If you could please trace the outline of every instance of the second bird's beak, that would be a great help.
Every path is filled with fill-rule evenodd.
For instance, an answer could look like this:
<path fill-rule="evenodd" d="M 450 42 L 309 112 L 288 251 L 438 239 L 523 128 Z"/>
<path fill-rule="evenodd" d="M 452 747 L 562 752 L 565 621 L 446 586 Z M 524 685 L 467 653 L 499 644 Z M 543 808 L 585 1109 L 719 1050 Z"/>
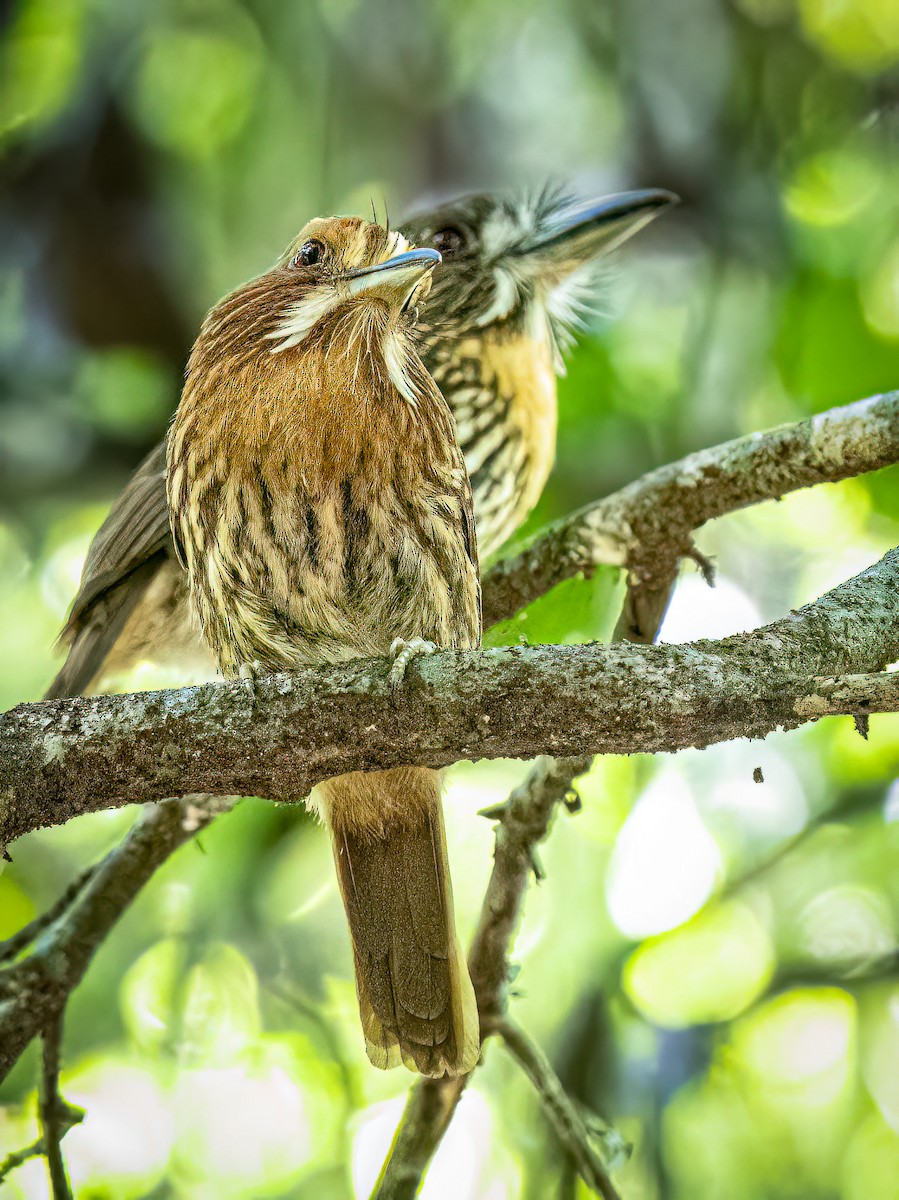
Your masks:
<path fill-rule="evenodd" d="M 349 297 L 355 297 L 364 293 L 384 300 L 393 308 L 403 312 L 408 307 L 433 269 L 442 261 L 439 252 L 430 248 L 420 248 L 401 253 L 381 262 L 368 266 L 351 269 L 340 276 L 340 283 L 345 287 Z"/>
<path fill-rule="evenodd" d="M 588 206 L 564 214 L 544 228 L 536 238 L 516 249 L 513 254 L 535 272 L 555 283 L 590 262 L 610 252 L 646 225 L 666 208 L 678 202 L 678 198 L 673 192 L 657 189 L 644 189 L 607 196 Z"/>

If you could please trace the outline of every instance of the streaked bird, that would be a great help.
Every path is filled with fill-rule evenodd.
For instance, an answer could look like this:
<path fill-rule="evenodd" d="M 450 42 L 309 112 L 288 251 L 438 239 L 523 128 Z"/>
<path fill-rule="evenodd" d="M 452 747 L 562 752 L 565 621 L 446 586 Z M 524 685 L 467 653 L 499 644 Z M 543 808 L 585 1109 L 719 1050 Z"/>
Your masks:
<path fill-rule="evenodd" d="M 557 191 L 515 196 L 482 195 L 467 197 L 405 221 L 403 229 L 417 245 L 435 247 L 445 259 L 414 331 L 421 356 L 453 410 L 471 480 L 482 559 L 492 554 L 512 535 L 539 499 L 555 458 L 557 411 L 556 376 L 583 309 L 593 295 L 603 258 L 677 199 L 671 193 L 654 189 L 627 192 L 581 206 Z M 53 698 L 113 686 L 134 666 L 145 660 L 169 668 L 179 682 L 208 677 L 215 667 L 190 618 L 183 572 L 174 557 L 165 502 L 165 450 L 161 444 L 146 458 L 116 501 L 90 547 L 78 593 L 60 639 L 69 647 L 68 658 L 47 693 Z"/>
<path fill-rule="evenodd" d="M 490 195 L 472 196 L 403 225 L 416 244 L 436 246 L 451 269 L 440 271 L 419 324 L 425 362 L 453 408 L 472 485 L 482 559 L 494 554 L 525 520 L 541 495 L 555 459 L 557 419 L 557 376 L 563 369 L 563 356 L 596 295 L 603 258 L 677 199 L 672 193 L 658 190 L 630 191 L 581 206 L 561 192 L 546 190 L 536 195 L 502 198 Z"/>
<path fill-rule="evenodd" d="M 434 249 L 411 249 L 404 236 L 358 220 L 330 218 L 309 222 L 281 264 L 222 300 L 207 317 L 190 357 L 184 390 L 167 439 L 167 493 L 176 554 L 188 578 L 190 601 L 204 638 L 227 678 L 392 653 L 399 667 L 416 648 L 478 646 L 480 639 L 480 586 L 470 487 L 451 411 L 423 365 L 410 332 L 416 300 L 425 295 L 439 255 Z M 311 801 L 329 828 L 352 939 L 360 1013 L 370 1060 L 380 1068 L 400 1065 L 435 1077 L 472 1069 L 480 1050 L 475 996 L 455 931 L 438 771 L 410 767 L 334 777 L 313 790 Z"/>

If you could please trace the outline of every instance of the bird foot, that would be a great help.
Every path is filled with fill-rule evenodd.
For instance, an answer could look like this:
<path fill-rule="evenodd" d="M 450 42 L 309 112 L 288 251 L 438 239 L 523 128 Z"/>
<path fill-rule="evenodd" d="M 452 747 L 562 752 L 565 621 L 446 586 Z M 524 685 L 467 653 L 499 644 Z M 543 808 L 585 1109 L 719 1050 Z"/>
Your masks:
<path fill-rule="evenodd" d="M 393 688 L 398 688 L 403 682 L 407 668 L 413 658 L 421 656 L 428 656 L 438 651 L 435 643 L 419 638 L 414 638 L 408 641 L 397 637 L 392 643 L 389 650 L 389 656 L 393 661 L 390 673 L 390 681 Z"/>
<path fill-rule="evenodd" d="M 247 682 L 254 707 L 257 699 L 257 680 L 265 674 L 258 659 L 247 662 L 241 662 L 238 668 L 238 678 L 243 681 Z"/>

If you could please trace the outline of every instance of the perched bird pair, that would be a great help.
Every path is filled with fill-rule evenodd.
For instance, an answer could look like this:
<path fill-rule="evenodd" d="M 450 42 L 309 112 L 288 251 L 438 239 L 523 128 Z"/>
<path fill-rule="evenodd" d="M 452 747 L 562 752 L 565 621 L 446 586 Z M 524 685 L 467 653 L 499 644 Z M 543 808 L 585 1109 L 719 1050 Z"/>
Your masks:
<path fill-rule="evenodd" d="M 166 468 L 162 447 L 150 455 L 121 496 L 90 549 L 80 590 L 63 635 L 70 655 L 49 694 L 58 696 L 84 691 L 139 659 L 181 657 L 203 644 L 225 675 L 334 662 L 430 642 L 447 647 L 477 646 L 480 636 L 477 536 L 488 553 L 508 537 L 535 504 L 553 461 L 556 417 L 555 375 L 584 283 L 599 256 L 634 232 L 674 199 L 667 193 L 647 190 L 610 198 L 577 213 L 549 194 L 530 202 L 473 198 L 406 224 L 416 249 L 401 235 L 351 218 L 312 221 L 274 268 L 226 298 L 208 315 L 190 358 L 182 399 L 169 434 Z M 454 927 L 438 773 L 417 767 L 330 779 L 313 793 L 313 803 L 329 827 L 353 941 L 361 1017 L 370 1059 L 383 1068 L 400 1062 L 431 1076 L 466 1072 L 476 1061 L 479 1041 L 475 1000 Z"/>

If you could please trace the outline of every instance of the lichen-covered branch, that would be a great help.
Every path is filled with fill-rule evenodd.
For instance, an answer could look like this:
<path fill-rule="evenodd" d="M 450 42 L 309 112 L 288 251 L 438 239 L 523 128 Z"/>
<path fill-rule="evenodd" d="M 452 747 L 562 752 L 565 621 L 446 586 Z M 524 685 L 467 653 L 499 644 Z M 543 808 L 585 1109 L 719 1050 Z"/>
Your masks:
<path fill-rule="evenodd" d="M 480 651 L 444 651 L 412 666 L 401 689 L 391 688 L 386 661 L 373 660 L 270 677 L 249 685 L 241 681 L 135 695 L 80 698 L 21 706 L 0 717 L 0 843 L 85 812 L 188 793 L 255 794 L 288 801 L 304 797 L 317 781 L 347 772 L 409 764 L 440 768 L 460 759 L 670 751 L 742 737 L 761 737 L 777 727 L 792 728 L 809 718 L 803 704 L 816 693 L 818 677 L 877 672 L 899 656 L 899 551 L 891 551 L 879 562 L 818 600 L 761 629 L 721 640 L 675 645 L 522 646 Z"/>
<path fill-rule="evenodd" d="M 713 516 L 804 486 L 872 470 L 899 460 L 899 393 L 890 393 L 827 412 L 809 420 L 723 444 L 656 471 L 552 528 L 519 557 L 494 567 L 484 579 L 484 607 L 486 624 L 513 615 L 518 609 L 559 582 L 579 572 L 589 573 L 600 561 L 628 565 L 631 586 L 616 636 L 647 643 L 663 612 L 681 553 L 692 553 L 691 532 Z M 42 819 L 33 811 L 12 812 L 26 807 L 0 774 L 0 845 L 42 823 L 58 823 L 73 814 L 117 802 L 108 794 L 92 803 L 87 795 L 57 812 L 51 789 L 40 789 L 47 806 Z M 45 762 L 25 762 L 25 777 L 36 768 L 49 783 L 70 743 L 68 722 L 81 720 L 77 711 L 70 716 L 64 707 L 39 716 L 45 735 L 36 750 Z M 172 740 L 141 727 L 142 702 L 126 701 L 136 720 L 130 724 L 135 739 L 162 743 L 157 774 L 181 786 L 180 761 L 166 761 Z M 128 773 L 143 774 L 140 753 L 119 762 L 120 803 L 143 798 L 125 787 Z M 14 717 L 0 717 L 0 750 L 19 736 Z M 20 744 L 5 776 L 14 776 L 26 748 Z M 228 717 L 223 707 L 207 709 L 209 718 Z M 165 793 L 153 786 L 154 799 Z M 176 717 L 179 707 L 176 702 L 170 715 Z M 228 737 L 228 721 L 220 731 Z M 267 792 L 265 785 L 249 790 Z"/>
<path fill-rule="evenodd" d="M 899 671 L 870 674 L 846 675 L 835 678 L 817 679 L 813 692 L 797 701 L 795 707 L 798 716 L 809 719 L 836 714 L 851 714 L 859 718 L 865 718 L 868 714 L 899 711 Z"/>
<path fill-rule="evenodd" d="M 709 520 L 804 487 L 838 481 L 899 462 L 899 392 L 891 392 L 819 414 L 801 422 L 746 436 L 694 454 L 650 473 L 608 497 L 573 514 L 551 527 L 518 556 L 496 565 L 484 579 L 483 600 L 485 624 L 491 624 L 523 608 L 561 582 L 580 573 L 590 575 L 600 563 L 626 567 L 631 585 L 626 613 L 637 629 L 650 629 L 663 612 L 668 590 L 681 558 L 692 553 L 692 534 Z M 652 640 L 644 635 L 627 640 Z"/>

